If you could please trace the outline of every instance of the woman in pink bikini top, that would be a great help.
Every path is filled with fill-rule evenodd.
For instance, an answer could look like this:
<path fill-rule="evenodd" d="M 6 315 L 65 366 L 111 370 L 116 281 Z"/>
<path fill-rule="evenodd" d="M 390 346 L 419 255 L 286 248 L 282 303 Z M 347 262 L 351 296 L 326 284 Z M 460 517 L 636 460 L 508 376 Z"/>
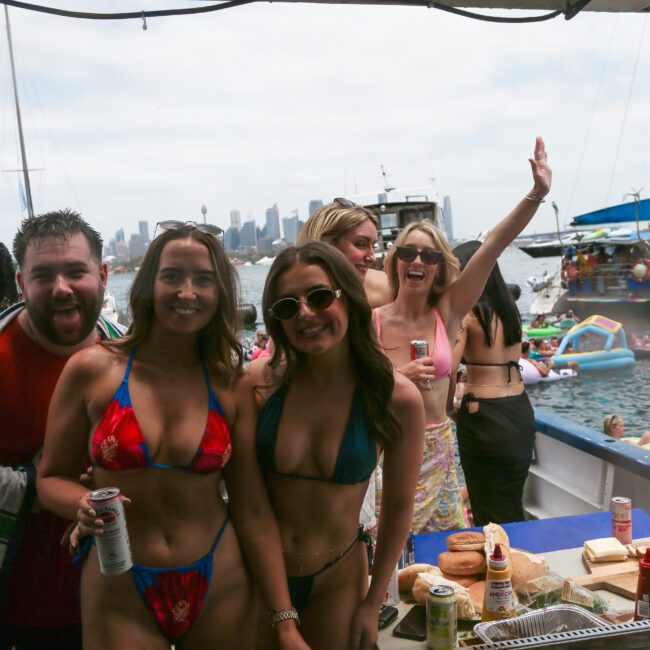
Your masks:
<path fill-rule="evenodd" d="M 480 296 L 488 277 L 500 254 L 531 220 L 550 188 L 551 172 L 547 165 L 543 139 L 538 137 L 530 163 L 533 177 L 533 187 L 498 225 L 491 230 L 480 248 L 461 273 L 444 234 L 429 221 L 414 222 L 401 231 L 385 260 L 384 266 L 393 294 L 393 301 L 374 310 L 376 333 L 386 354 L 397 370 L 409 378 L 422 392 L 428 431 L 421 483 L 427 483 L 431 488 L 430 494 L 422 496 L 420 504 L 416 501 L 414 531 L 437 530 L 463 525 L 463 520 L 454 507 L 447 503 L 440 503 L 434 494 L 435 490 L 452 490 L 456 482 L 452 435 L 446 412 L 446 400 L 450 382 L 451 348 L 462 320 Z M 414 340 L 425 340 L 430 353 L 418 359 L 412 359 L 410 343 Z M 435 465 L 445 465 L 445 476 L 434 476 Z"/>

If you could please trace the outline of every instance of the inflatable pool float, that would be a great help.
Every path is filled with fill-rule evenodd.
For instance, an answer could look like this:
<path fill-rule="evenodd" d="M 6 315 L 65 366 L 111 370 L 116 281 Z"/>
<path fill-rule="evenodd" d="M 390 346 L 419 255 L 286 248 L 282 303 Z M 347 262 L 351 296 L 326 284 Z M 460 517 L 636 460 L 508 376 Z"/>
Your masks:
<path fill-rule="evenodd" d="M 529 338 L 547 338 L 552 336 L 556 336 L 566 333 L 563 329 L 553 326 L 548 326 L 544 328 L 522 328 L 522 333 Z"/>
<path fill-rule="evenodd" d="M 595 315 L 586 319 L 569 330 L 561 342 L 555 355 L 551 358 L 554 364 L 558 364 L 570 361 L 577 361 L 581 372 L 597 371 L 624 368 L 634 366 L 636 362 L 633 351 L 628 348 L 624 329 L 620 323 L 599 315 Z M 588 337 L 592 343 L 600 339 L 602 343 L 598 350 L 581 351 L 585 346 Z"/>
<path fill-rule="evenodd" d="M 550 369 L 548 376 L 542 376 L 535 366 L 528 359 L 519 359 L 519 363 L 522 380 L 525 386 L 540 383 L 547 383 L 578 376 L 578 374 L 575 370 L 567 368 L 558 370 Z"/>

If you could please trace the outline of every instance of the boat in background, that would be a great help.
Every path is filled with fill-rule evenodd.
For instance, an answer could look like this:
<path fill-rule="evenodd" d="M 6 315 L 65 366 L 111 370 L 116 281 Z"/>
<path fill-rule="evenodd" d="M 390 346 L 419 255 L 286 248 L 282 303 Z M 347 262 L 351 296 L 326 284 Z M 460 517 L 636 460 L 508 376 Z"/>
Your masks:
<path fill-rule="evenodd" d="M 641 326 L 650 319 L 650 228 L 641 229 L 641 220 L 650 219 L 650 199 L 640 200 L 636 194 L 634 201 L 578 216 L 571 223 L 575 226 L 599 226 L 576 243 L 563 247 L 558 272 L 536 294 L 531 306 L 531 314 L 561 313 L 571 309 L 581 318 L 597 313 L 631 326 L 632 330 Z M 636 223 L 636 228 L 610 227 L 603 224 L 619 224 L 631 221 Z"/>

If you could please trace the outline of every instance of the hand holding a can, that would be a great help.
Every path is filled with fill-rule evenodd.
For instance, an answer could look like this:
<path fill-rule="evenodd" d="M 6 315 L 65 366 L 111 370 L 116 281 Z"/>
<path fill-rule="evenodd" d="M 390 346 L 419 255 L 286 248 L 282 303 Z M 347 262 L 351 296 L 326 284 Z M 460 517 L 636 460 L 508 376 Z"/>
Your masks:
<path fill-rule="evenodd" d="M 84 537 L 89 536 L 102 536 L 104 533 L 104 521 L 97 513 L 89 499 L 90 493 L 87 493 L 79 498 L 79 507 L 77 513 L 77 520 L 76 525 L 70 533 L 70 539 L 69 544 L 71 551 L 76 552 L 79 540 Z M 121 502 L 129 504 L 131 500 L 120 494 Z"/>
<path fill-rule="evenodd" d="M 432 383 L 435 376 L 435 365 L 432 357 L 427 355 L 413 360 L 396 369 L 402 374 L 412 381 L 421 391 L 427 391 L 432 389 Z"/>

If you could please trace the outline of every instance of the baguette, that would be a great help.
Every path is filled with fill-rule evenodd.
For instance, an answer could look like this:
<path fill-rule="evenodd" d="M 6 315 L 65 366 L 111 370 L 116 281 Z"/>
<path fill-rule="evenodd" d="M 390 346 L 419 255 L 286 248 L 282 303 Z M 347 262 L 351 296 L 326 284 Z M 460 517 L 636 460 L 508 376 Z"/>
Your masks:
<path fill-rule="evenodd" d="M 488 558 L 493 554 L 496 543 L 500 544 L 501 549 L 505 556 L 509 558 L 510 554 L 510 545 L 508 536 L 505 530 L 500 525 L 492 523 L 487 524 L 483 529 L 485 537 L 485 544 L 484 549 L 486 557 Z"/>

